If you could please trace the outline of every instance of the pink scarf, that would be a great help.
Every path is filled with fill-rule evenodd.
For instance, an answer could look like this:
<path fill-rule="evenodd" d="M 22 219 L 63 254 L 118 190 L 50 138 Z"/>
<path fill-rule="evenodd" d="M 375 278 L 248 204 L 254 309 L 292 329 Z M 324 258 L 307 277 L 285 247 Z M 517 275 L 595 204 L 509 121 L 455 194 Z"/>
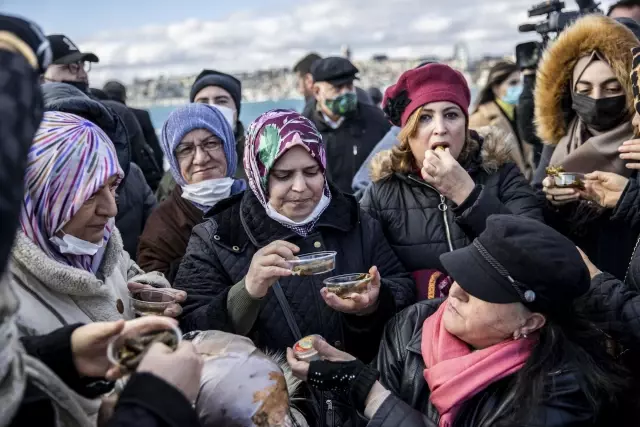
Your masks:
<path fill-rule="evenodd" d="M 530 336 L 524 339 L 506 341 L 481 350 L 472 351 L 467 344 L 448 332 L 444 327 L 442 320 L 444 312 L 448 304 L 447 299 L 434 314 L 425 320 L 423 327 L 421 350 L 426 367 L 424 377 L 431 391 L 430 399 L 440 414 L 439 427 L 451 427 L 456 415 L 463 403 L 495 382 L 516 372 L 525 364 L 534 346 L 537 342 L 537 337 Z"/>

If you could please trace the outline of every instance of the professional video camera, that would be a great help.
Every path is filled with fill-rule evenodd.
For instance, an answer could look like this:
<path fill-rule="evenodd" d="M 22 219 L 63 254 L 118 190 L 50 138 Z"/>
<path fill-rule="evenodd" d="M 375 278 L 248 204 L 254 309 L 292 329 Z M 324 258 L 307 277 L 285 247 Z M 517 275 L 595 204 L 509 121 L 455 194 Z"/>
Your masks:
<path fill-rule="evenodd" d="M 550 33 L 558 34 L 573 22 L 583 15 L 594 13 L 602 13 L 598 4 L 592 0 L 575 0 L 580 10 L 574 11 L 562 11 L 565 7 L 565 2 L 558 0 L 548 0 L 534 6 L 528 10 L 528 17 L 547 15 L 546 20 L 536 23 L 527 23 L 519 26 L 519 32 L 537 32 L 542 38 L 542 42 L 533 41 L 519 44 L 516 47 L 516 58 L 518 66 L 522 69 L 532 68 L 536 68 L 538 62 L 543 51 L 550 39 Z"/>

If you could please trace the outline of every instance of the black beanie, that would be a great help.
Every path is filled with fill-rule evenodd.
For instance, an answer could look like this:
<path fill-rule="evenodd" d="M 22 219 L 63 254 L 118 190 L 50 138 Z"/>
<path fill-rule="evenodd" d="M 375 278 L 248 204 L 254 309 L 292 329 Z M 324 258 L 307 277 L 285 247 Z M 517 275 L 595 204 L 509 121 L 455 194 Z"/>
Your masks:
<path fill-rule="evenodd" d="M 240 113 L 241 103 L 241 82 L 233 76 L 213 70 L 209 70 L 205 69 L 197 76 L 190 92 L 190 102 L 194 102 L 196 94 L 204 88 L 210 86 L 217 86 L 226 90 L 231 96 L 236 106 L 238 114 Z"/>

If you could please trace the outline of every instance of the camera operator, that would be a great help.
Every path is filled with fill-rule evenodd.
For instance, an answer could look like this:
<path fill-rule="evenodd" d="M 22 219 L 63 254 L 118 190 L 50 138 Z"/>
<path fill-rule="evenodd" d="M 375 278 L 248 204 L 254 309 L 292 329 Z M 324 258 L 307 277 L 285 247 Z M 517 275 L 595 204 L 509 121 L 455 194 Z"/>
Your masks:
<path fill-rule="evenodd" d="M 640 23 L 640 0 L 622 0 L 615 3 L 608 9 L 607 16 L 610 16 L 612 18 L 630 18 L 635 21 Z"/>

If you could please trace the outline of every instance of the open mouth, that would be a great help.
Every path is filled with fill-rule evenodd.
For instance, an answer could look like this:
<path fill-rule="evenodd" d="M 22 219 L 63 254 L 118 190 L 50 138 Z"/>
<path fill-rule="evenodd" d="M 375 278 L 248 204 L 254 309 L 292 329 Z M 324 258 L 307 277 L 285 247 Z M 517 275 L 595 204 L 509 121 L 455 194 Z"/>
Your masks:
<path fill-rule="evenodd" d="M 444 150 L 448 148 L 449 148 L 449 143 L 445 142 L 440 142 L 434 144 L 431 149 L 434 150 Z"/>

